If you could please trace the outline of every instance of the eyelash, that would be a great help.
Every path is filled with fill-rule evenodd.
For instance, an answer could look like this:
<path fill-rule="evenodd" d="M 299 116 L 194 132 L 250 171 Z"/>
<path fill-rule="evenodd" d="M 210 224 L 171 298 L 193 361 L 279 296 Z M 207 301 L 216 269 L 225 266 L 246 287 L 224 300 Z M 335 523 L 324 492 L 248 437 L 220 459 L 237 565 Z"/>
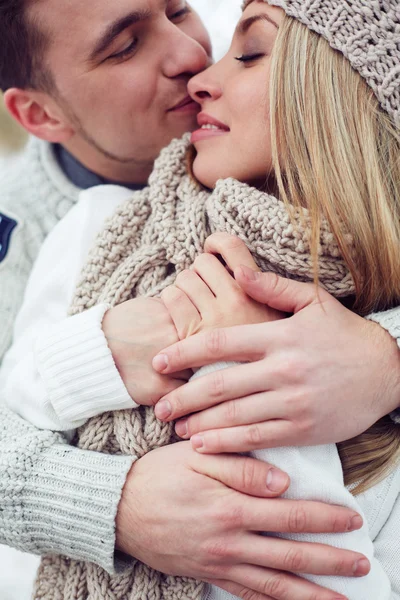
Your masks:
<path fill-rule="evenodd" d="M 235 61 L 236 60 L 242 63 L 246 63 L 254 61 L 263 57 L 265 55 L 258 53 L 260 54 L 248 55 L 243 55 L 239 57 L 235 57 Z"/>
<path fill-rule="evenodd" d="M 136 47 L 138 42 L 138 38 L 134 38 L 131 44 L 126 48 L 120 52 L 117 53 L 110 56 L 109 59 L 113 60 L 114 59 L 122 59 L 132 54 L 132 53 Z"/>
<path fill-rule="evenodd" d="M 130 45 L 122 51 L 117 53 L 110 56 L 109 59 L 123 59 L 128 56 L 134 51 L 136 47 L 138 42 L 138 38 L 134 38 L 134 39 Z M 191 12 L 189 6 L 187 6 L 168 18 L 172 21 L 180 18 Z"/>

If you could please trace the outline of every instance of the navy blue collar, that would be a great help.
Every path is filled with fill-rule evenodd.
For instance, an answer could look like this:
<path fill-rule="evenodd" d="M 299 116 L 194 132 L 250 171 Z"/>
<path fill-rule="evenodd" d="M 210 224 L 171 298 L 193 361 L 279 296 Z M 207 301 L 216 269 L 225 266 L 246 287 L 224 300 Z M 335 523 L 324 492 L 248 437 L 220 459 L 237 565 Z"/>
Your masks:
<path fill-rule="evenodd" d="M 84 190 L 100 185 L 110 184 L 119 185 L 132 190 L 141 190 L 146 186 L 143 185 L 124 183 L 108 180 L 89 170 L 82 164 L 60 144 L 55 144 L 54 149 L 55 155 L 60 167 L 67 178 L 76 186 Z"/>

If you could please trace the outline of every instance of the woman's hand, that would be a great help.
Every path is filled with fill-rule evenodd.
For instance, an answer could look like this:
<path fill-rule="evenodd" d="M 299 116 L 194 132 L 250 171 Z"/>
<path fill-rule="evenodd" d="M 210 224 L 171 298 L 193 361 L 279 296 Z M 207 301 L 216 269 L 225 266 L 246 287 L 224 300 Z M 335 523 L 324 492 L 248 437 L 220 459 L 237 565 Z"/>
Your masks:
<path fill-rule="evenodd" d="M 231 273 L 240 265 L 245 265 L 254 270 L 259 270 L 251 254 L 244 243 L 239 238 L 223 233 L 217 233 L 208 238 L 205 245 L 205 253 L 198 257 L 190 270 L 186 270 L 179 274 L 174 285 L 168 287 L 162 292 L 161 297 L 176 327 L 179 339 L 184 339 L 199 332 L 238 325 L 262 323 L 282 318 L 281 314 L 247 295 L 237 283 Z M 221 256 L 225 263 L 225 267 L 215 255 Z"/>
<path fill-rule="evenodd" d="M 216 372 L 193 381 L 163 398 L 155 410 L 170 411 L 169 420 L 196 413 L 177 424 L 177 431 L 184 438 L 192 437 L 192 444 L 204 453 L 237 452 L 278 446 L 335 443 L 357 436 L 400 404 L 400 356 L 396 342 L 381 327 L 358 316 L 345 308 L 326 292 L 311 285 L 286 280 L 271 274 L 257 274 L 245 268 L 235 271 L 236 279 L 244 291 L 260 302 L 266 302 L 274 308 L 295 314 L 290 318 L 275 322 L 211 331 L 192 337 L 165 350 L 154 359 L 153 366 L 158 372 L 169 374 L 187 367 L 198 367 L 218 361 L 252 361 L 251 363 Z"/>
<path fill-rule="evenodd" d="M 150 406 L 155 404 L 161 397 L 184 383 L 192 375 L 191 370 L 171 375 L 161 375 L 154 371 L 151 363 L 155 353 L 165 346 L 167 339 L 171 344 L 179 340 L 176 330 L 167 310 L 160 299 L 150 298 L 136 298 L 119 305 L 109 310 L 105 315 L 102 325 L 103 331 L 117 368 L 126 387 L 133 400 L 138 404 Z"/>

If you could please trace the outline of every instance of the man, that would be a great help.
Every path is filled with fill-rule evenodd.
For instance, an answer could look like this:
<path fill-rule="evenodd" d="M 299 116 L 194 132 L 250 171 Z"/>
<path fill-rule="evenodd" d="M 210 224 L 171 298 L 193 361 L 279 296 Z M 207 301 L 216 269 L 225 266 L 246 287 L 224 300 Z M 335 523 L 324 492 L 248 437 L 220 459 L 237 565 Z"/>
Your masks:
<path fill-rule="evenodd" d="M 211 52 L 208 36 L 196 14 L 183 1 L 138 0 L 83 2 L 0 0 L 0 87 L 4 90 L 7 109 L 26 130 L 42 141 L 32 140 L 24 158 L 24 166 L 3 178 L 0 203 L 2 247 L 0 258 L 1 355 L 10 343 L 11 323 L 20 304 L 27 277 L 44 237 L 75 203 L 80 189 L 106 182 L 122 183 L 135 189 L 144 186 L 158 151 L 172 139 L 195 125 L 196 107 L 187 100 L 186 85 L 190 77 L 208 65 Z M 1 514 L 2 541 L 24 550 L 40 553 L 54 552 L 93 561 L 110 570 L 114 568 L 114 546 L 165 572 L 214 580 L 240 597 L 253 593 L 280 597 L 275 593 L 277 574 L 268 561 L 275 540 L 266 537 L 266 553 L 259 568 L 246 559 L 251 553 L 246 543 L 250 519 L 237 519 L 239 506 L 244 515 L 250 506 L 250 495 L 268 497 L 283 493 L 289 481 L 269 466 L 239 457 L 208 457 L 195 454 L 187 443 L 161 449 L 135 462 L 132 458 L 98 455 L 69 447 L 58 434 L 39 432 L 2 408 L 0 457 L 4 466 L 0 487 L 4 499 Z M 334 531 L 360 527 L 359 517 L 335 507 L 268 500 L 257 530 L 272 530 L 279 521 L 281 531 Z M 308 572 L 313 572 L 314 548 L 289 545 L 286 555 L 274 558 L 274 569 L 292 570 L 300 553 Z M 364 574 L 356 569 L 361 556 L 333 551 L 326 565 L 326 573 Z M 278 578 L 289 589 L 291 598 L 296 599 L 297 581 L 282 574 Z M 237 568 L 229 547 L 232 540 L 239 541 L 241 564 Z M 196 535 L 186 535 L 196 522 Z"/>

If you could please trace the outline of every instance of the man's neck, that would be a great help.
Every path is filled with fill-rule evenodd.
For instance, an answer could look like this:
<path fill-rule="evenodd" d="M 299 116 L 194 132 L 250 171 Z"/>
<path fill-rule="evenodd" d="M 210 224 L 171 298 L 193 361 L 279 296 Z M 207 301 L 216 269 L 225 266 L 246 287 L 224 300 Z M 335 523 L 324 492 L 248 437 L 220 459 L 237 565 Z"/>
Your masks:
<path fill-rule="evenodd" d="M 75 185 L 81 189 L 88 189 L 100 185 L 111 184 L 123 186 L 133 190 L 139 190 L 146 186 L 146 182 L 142 184 L 138 183 L 132 183 L 125 181 L 119 181 L 112 178 L 108 178 L 96 173 L 85 166 L 62 145 L 56 144 L 54 147 L 57 160 L 65 176 Z"/>

